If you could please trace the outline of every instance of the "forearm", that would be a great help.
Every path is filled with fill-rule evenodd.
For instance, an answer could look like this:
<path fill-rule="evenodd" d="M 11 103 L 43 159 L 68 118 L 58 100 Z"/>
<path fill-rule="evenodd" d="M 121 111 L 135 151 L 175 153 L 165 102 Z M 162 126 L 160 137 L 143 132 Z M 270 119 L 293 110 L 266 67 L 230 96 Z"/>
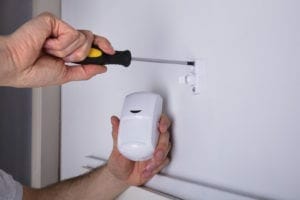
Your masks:
<path fill-rule="evenodd" d="M 24 195 L 23 200 L 31 199 L 38 200 L 42 199 L 45 200 L 62 200 L 79 200 L 86 199 L 84 200 L 105 199 L 114 199 L 125 190 L 129 187 L 127 184 L 121 181 L 116 178 L 111 174 L 106 166 L 104 166 L 84 175 L 61 182 L 42 189 L 36 190 L 32 189 L 24 188 Z"/>

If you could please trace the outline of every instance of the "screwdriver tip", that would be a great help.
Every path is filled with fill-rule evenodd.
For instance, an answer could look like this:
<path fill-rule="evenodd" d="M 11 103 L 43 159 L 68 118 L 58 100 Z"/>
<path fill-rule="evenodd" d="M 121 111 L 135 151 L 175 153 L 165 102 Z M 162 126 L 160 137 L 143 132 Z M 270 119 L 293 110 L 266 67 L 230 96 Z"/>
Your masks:
<path fill-rule="evenodd" d="M 194 66 L 195 65 L 195 61 L 188 61 L 187 64 L 188 65 Z"/>

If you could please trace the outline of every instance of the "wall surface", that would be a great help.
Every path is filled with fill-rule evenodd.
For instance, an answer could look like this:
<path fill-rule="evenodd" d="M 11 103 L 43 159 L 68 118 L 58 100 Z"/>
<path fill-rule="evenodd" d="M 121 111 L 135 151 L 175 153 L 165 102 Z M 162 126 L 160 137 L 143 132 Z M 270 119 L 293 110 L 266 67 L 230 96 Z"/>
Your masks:
<path fill-rule="evenodd" d="M 11 174 L 17 180 L 24 184 L 28 185 L 30 184 L 31 150 L 31 97 L 32 93 L 31 89 L 19 89 L 3 87 L 0 87 L 0 168 Z M 32 17 L 32 0 L 25 0 L 21 3 L 17 0 L 1 0 L 0 13 L 0 35 L 6 35 L 12 33 L 16 28 Z M 0 67 L 2 67 L 0 63 Z"/>
<path fill-rule="evenodd" d="M 158 92 L 164 99 L 164 110 L 173 120 L 172 133 L 173 139 L 172 162 L 163 172 L 164 176 L 214 189 L 216 194 L 221 191 L 251 198 L 300 199 L 300 155 L 297 150 L 300 144 L 300 129 L 299 118 L 300 112 L 299 69 L 300 45 L 299 1 L 294 0 L 210 1 L 199 0 L 177 1 L 140 1 L 136 0 L 122 1 L 90 1 L 87 5 L 78 0 L 63 0 L 62 9 L 63 18 L 79 29 L 89 29 L 98 34 L 108 37 L 117 50 L 131 49 L 133 56 L 182 60 L 197 58 L 201 60 L 203 72 L 201 82 L 205 87 L 198 96 L 193 95 L 189 87 L 178 84 L 178 78 L 189 72 L 189 67 L 174 65 L 133 62 L 129 68 L 110 66 L 106 74 L 100 75 L 87 82 L 77 82 L 64 85 L 62 91 L 62 140 L 61 169 L 62 179 L 84 172 L 82 167 L 89 162 L 85 156 L 93 154 L 107 159 L 112 148 L 110 116 L 114 114 L 119 115 L 125 95 L 140 90 Z M 162 188 L 170 194 L 186 199 L 209 199 L 208 192 L 183 186 L 175 181 L 169 180 L 164 182 L 157 179 L 148 184 L 153 188 Z M 234 199 L 225 195 L 214 195 L 215 199 Z"/>

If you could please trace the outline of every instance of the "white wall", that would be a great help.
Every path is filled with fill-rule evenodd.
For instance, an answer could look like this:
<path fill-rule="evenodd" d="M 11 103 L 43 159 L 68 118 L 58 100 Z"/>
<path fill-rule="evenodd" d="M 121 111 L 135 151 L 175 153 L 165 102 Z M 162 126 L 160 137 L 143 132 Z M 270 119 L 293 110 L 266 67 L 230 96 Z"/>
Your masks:
<path fill-rule="evenodd" d="M 299 8 L 300 2 L 295 0 L 213 1 L 199 1 L 195 0 L 181 1 L 140 1 L 136 0 L 122 1 L 91 1 L 87 4 L 80 1 L 64 0 L 62 6 L 63 18 L 76 27 L 82 29 L 90 29 L 97 33 L 108 37 L 116 49 L 130 49 L 135 56 L 144 57 L 179 59 L 198 58 L 203 61 L 205 70 L 205 82 L 207 89 L 195 97 L 188 87 L 178 84 L 178 77 L 185 74 L 189 67 L 135 62 L 127 69 L 115 66 L 111 66 L 106 74 L 98 76 L 90 81 L 67 84 L 63 87 L 62 102 L 62 177 L 67 178 L 83 171 L 81 167 L 90 161 L 83 157 L 92 154 L 107 158 L 111 149 L 111 142 L 109 118 L 111 114 L 119 114 L 125 95 L 134 91 L 145 90 L 160 93 L 165 99 L 165 111 L 173 120 L 172 132 L 173 136 L 172 162 L 164 172 L 167 176 L 173 177 L 227 192 L 257 198 L 298 199 L 300 183 L 300 156 L 297 150 L 300 143 L 300 129 L 299 120 L 300 108 L 299 75 L 300 39 Z M 171 194 L 183 198 L 188 198 L 185 192 L 172 189 Z M 188 197 L 196 199 L 205 194 L 194 190 Z M 159 189 L 159 181 L 149 184 Z M 174 188 L 181 186 L 169 184 Z"/>

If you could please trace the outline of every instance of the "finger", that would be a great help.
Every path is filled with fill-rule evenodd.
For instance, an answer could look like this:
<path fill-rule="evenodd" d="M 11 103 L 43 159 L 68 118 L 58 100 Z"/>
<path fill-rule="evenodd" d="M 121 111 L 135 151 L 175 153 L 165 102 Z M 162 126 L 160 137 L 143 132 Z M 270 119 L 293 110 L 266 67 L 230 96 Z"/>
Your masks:
<path fill-rule="evenodd" d="M 153 176 L 159 172 L 165 167 L 169 164 L 170 160 L 169 158 L 166 158 L 163 163 L 153 170 L 145 170 L 142 172 L 142 176 L 144 179 L 148 179 L 148 180 L 152 178 Z"/>
<path fill-rule="evenodd" d="M 52 37 L 48 38 L 45 42 L 44 44 L 44 48 L 51 50 L 57 51 L 62 50 L 66 48 L 80 37 L 80 32 L 76 30 L 75 29 L 64 22 L 60 20 L 56 20 L 56 24 L 53 29 L 52 32 Z"/>
<path fill-rule="evenodd" d="M 120 121 L 118 117 L 114 116 L 112 116 L 111 119 L 112 129 L 113 145 L 113 149 L 108 162 L 108 165 L 112 172 L 114 172 L 114 174 L 122 180 L 124 179 L 124 180 L 128 178 L 129 175 L 132 171 L 134 164 L 134 162 L 124 157 L 119 151 L 117 147 L 117 140 L 119 125 Z"/>
<path fill-rule="evenodd" d="M 153 172 L 154 175 L 158 173 L 170 163 L 170 159 L 168 158 L 166 158 L 163 163 L 156 168 Z"/>
<path fill-rule="evenodd" d="M 159 163 L 163 161 L 167 155 L 169 150 L 169 147 L 170 134 L 171 133 L 167 132 L 163 134 L 160 134 L 160 135 L 157 147 L 155 151 L 154 158 L 157 163 Z"/>
<path fill-rule="evenodd" d="M 171 123 L 168 117 L 166 116 L 168 115 L 162 114 L 159 122 L 159 129 L 161 133 L 165 133 L 168 129 L 170 127 Z"/>
<path fill-rule="evenodd" d="M 64 58 L 70 55 L 75 51 L 81 47 L 85 42 L 86 38 L 85 37 L 81 32 L 78 37 L 75 40 L 70 43 L 68 43 L 66 47 L 61 49 L 53 49 L 45 48 L 45 51 L 49 54 L 60 58 Z M 69 60 L 65 60 L 70 62 L 72 61 L 70 58 Z"/>
<path fill-rule="evenodd" d="M 78 62 L 84 60 L 87 56 L 91 48 L 91 47 L 93 40 L 93 36 L 92 32 L 84 30 L 81 30 L 81 36 L 82 34 L 84 39 L 82 41 L 78 41 L 78 44 L 73 48 L 68 50 L 68 56 L 64 58 L 65 61 L 70 62 Z"/>
<path fill-rule="evenodd" d="M 83 60 L 87 55 L 90 49 L 93 39 L 93 34 L 89 31 L 81 30 L 83 31 L 79 31 L 78 30 L 79 34 L 78 38 L 71 43 L 67 44 L 69 45 L 62 49 L 45 49 L 47 53 L 55 56 L 60 58 L 64 58 L 65 61 L 70 62 L 77 62 Z"/>
<path fill-rule="evenodd" d="M 165 137 L 167 138 L 163 139 L 167 141 L 160 141 L 160 143 L 155 152 L 153 158 L 147 161 L 146 161 L 145 165 L 145 169 L 149 171 L 149 170 L 151 171 L 163 162 L 163 160 L 165 160 L 168 155 L 170 151 L 172 146 L 170 142 L 168 140 L 169 138 Z M 166 143 L 168 144 L 163 144 Z M 168 132 L 167 134 L 169 134 Z"/>
<path fill-rule="evenodd" d="M 122 155 L 119 151 L 117 147 L 118 133 L 120 122 L 119 118 L 115 116 L 112 116 L 111 119 L 112 129 L 113 145 L 112 158 L 114 158 L 118 160 L 119 165 L 124 167 L 125 170 L 126 166 L 128 167 L 129 164 L 131 167 L 134 162 L 128 159 Z"/>
<path fill-rule="evenodd" d="M 96 45 L 102 50 L 106 53 L 111 55 L 115 53 L 115 52 L 110 42 L 104 37 L 99 36 L 95 35 L 94 38 L 94 44 Z"/>
<path fill-rule="evenodd" d="M 113 143 L 116 148 L 117 144 L 117 140 L 118 134 L 119 125 L 120 121 L 118 117 L 114 116 L 111 117 L 112 131 Z"/>
<path fill-rule="evenodd" d="M 168 157 L 169 154 L 172 148 L 172 146 L 171 142 L 169 142 L 166 153 L 165 158 Z"/>
<path fill-rule="evenodd" d="M 67 66 L 67 70 L 63 78 L 63 79 L 62 83 L 66 83 L 66 82 L 82 80 L 87 80 L 96 75 L 102 73 L 106 72 L 106 70 L 107 70 L 105 66 L 93 65 L 79 65 L 77 66 Z"/>

